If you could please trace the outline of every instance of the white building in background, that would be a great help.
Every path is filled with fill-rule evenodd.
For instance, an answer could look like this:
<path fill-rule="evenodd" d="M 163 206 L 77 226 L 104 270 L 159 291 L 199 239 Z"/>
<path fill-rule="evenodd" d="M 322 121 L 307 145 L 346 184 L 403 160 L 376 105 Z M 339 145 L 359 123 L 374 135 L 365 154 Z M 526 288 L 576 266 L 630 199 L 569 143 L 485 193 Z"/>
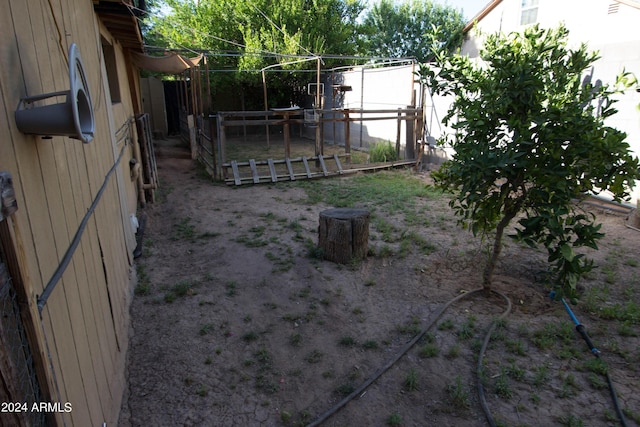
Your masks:
<path fill-rule="evenodd" d="M 420 106 L 422 86 L 415 75 L 416 65 L 405 60 L 403 65 L 353 67 L 345 70 L 325 71 L 324 84 L 326 88 L 323 102 L 325 110 L 340 109 L 352 109 L 351 119 L 356 119 L 350 125 L 350 139 L 352 148 L 368 148 L 370 144 L 387 141 L 395 143 L 397 136 L 397 122 L 395 113 L 379 113 L 363 112 L 363 110 L 374 111 L 404 109 L 410 106 Z M 344 144 L 344 124 L 340 122 L 324 123 L 324 137 L 327 142 Z M 403 120 L 401 125 L 400 136 L 401 147 L 405 148 L 407 143 L 406 124 Z M 388 117 L 388 120 L 370 120 L 375 117 Z M 348 89 L 340 92 L 331 88 L 342 87 Z M 327 113 L 324 118 L 332 118 L 331 114 Z M 336 113 L 334 117 L 343 117 Z"/>
<path fill-rule="evenodd" d="M 472 58 L 478 57 L 483 41 L 484 35 L 499 32 L 507 34 L 514 31 L 520 31 L 529 25 L 538 24 L 544 28 L 555 28 L 562 22 L 569 31 L 569 40 L 571 47 L 577 47 L 583 42 L 587 44 L 589 50 L 599 52 L 600 58 L 593 66 L 592 82 L 599 80 L 604 84 L 614 84 L 617 75 L 624 70 L 634 73 L 640 80 L 640 0 L 492 0 L 465 27 L 466 37 L 461 51 Z M 640 156 L 640 93 L 632 89 L 619 97 L 619 102 L 615 105 L 619 112 L 608 120 L 607 124 L 627 133 L 627 140 L 636 156 Z M 633 199 L 634 203 L 640 198 L 640 181 L 636 186 Z"/>

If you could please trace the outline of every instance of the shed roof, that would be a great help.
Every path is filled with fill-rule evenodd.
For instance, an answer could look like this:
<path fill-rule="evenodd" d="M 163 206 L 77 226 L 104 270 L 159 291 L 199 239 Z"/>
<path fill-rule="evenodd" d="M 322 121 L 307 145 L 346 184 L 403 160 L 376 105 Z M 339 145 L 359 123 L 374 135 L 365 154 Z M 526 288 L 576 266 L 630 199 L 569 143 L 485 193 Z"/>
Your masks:
<path fill-rule="evenodd" d="M 138 16 L 144 12 L 144 5 L 140 9 L 136 5 L 137 1 L 131 0 L 93 0 L 95 11 L 101 20 L 116 39 L 121 43 L 123 47 L 139 52 L 143 52 L 143 38 L 138 23 Z"/>

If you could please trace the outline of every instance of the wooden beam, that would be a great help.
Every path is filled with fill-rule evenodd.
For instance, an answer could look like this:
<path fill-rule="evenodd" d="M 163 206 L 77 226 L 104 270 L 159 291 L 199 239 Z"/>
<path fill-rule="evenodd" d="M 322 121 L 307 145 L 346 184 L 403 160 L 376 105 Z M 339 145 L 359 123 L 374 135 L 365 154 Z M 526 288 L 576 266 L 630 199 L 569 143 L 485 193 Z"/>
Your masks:
<path fill-rule="evenodd" d="M 308 178 L 311 178 L 312 176 L 309 166 L 307 158 L 303 156 L 302 159 L 305 169 L 306 173 Z"/>
<path fill-rule="evenodd" d="M 239 170 L 238 169 L 238 165 L 236 161 L 232 161 L 231 164 L 234 178 L 236 185 L 240 185 L 241 181 L 240 180 Z"/>
<path fill-rule="evenodd" d="M 249 161 L 253 179 L 254 184 L 255 183 L 259 183 L 260 177 L 259 179 L 259 175 L 257 171 L 256 163 L 254 159 L 250 159 Z M 236 163 L 236 168 L 237 166 L 237 161 Z"/>
<path fill-rule="evenodd" d="M 339 157 L 337 153 L 336 152 L 333 156 L 336 163 L 336 164 L 339 174 L 343 174 L 344 173 L 340 162 Z"/>
<path fill-rule="evenodd" d="M 272 182 L 277 182 L 278 178 L 276 173 L 275 166 L 273 159 L 267 159 L 271 177 Z"/>
<path fill-rule="evenodd" d="M 324 158 L 321 154 L 319 157 L 318 155 L 318 160 L 322 169 L 323 173 L 324 177 L 328 176 L 328 172 L 324 161 Z"/>
<path fill-rule="evenodd" d="M 285 160 L 286 162 L 288 172 L 289 172 L 290 178 L 293 182 L 295 179 L 295 173 L 294 173 L 291 161 L 289 158 L 286 158 Z"/>

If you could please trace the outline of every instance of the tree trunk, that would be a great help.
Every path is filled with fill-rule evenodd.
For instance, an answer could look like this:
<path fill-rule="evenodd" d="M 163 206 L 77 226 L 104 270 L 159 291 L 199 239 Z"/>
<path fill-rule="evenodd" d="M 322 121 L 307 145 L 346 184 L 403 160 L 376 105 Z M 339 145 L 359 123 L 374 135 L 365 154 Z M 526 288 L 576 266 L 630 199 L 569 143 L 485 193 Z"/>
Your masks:
<path fill-rule="evenodd" d="M 366 210 L 360 209 L 337 208 L 326 210 L 320 213 L 319 222 L 319 236 L 318 245 L 324 252 L 325 259 L 338 263 L 346 264 L 354 260 L 360 260 L 366 258 L 368 250 L 369 224 L 370 213 Z"/>
<path fill-rule="evenodd" d="M 504 230 L 515 216 L 515 212 L 514 214 L 507 214 L 498 224 L 496 228 L 496 233 L 492 251 L 488 261 L 483 271 L 482 285 L 486 293 L 489 294 L 491 290 L 493 274 L 498 258 L 502 249 L 502 241 Z"/>

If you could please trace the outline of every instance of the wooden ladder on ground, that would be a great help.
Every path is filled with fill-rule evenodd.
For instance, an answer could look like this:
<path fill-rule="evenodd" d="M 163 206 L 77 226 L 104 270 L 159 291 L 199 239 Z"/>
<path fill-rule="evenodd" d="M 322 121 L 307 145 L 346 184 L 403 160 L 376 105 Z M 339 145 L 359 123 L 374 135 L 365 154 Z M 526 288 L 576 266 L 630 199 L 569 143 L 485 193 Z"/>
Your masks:
<path fill-rule="evenodd" d="M 344 168 L 339 158 L 351 156 L 348 154 L 334 154 L 321 156 L 290 158 L 279 160 L 270 159 L 258 161 L 251 159 L 246 162 L 231 161 L 222 165 L 225 183 L 238 186 L 245 184 L 273 183 L 281 181 L 294 181 L 298 179 L 304 179 L 321 178 L 354 173 L 362 171 L 369 171 L 404 166 L 411 166 L 416 164 L 416 160 L 407 160 L 381 164 L 374 164 L 353 168 L 349 167 Z M 311 162 L 315 163 L 315 167 L 310 167 Z M 228 175 L 231 168 L 232 176 Z"/>
<path fill-rule="evenodd" d="M 293 181 L 297 179 L 307 179 L 337 175 L 348 173 L 351 169 L 343 169 L 340 157 L 346 157 L 346 155 L 341 155 L 335 154 L 333 155 L 293 158 L 287 158 L 283 160 L 278 160 L 270 159 L 258 161 L 251 159 L 247 162 L 232 161 L 222 165 L 224 169 L 225 183 L 234 185 L 254 184 L 283 181 Z M 317 167 L 313 168 L 309 166 L 312 161 L 316 163 Z M 229 167 L 232 172 L 232 177 L 227 176 Z M 334 164 L 327 162 L 332 160 Z"/>

